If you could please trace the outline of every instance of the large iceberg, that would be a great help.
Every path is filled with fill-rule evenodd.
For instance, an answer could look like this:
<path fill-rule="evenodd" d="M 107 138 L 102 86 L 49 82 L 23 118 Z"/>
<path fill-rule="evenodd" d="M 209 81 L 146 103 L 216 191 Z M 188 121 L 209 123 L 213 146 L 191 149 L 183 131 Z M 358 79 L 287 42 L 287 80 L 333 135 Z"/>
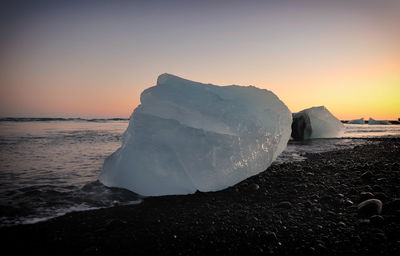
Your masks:
<path fill-rule="evenodd" d="M 343 136 L 345 128 L 341 121 L 334 116 L 324 106 L 315 107 L 309 108 L 293 114 L 292 131 L 291 135 L 294 140 L 301 140 L 317 138 L 330 138 Z"/>
<path fill-rule="evenodd" d="M 265 170 L 285 148 L 290 137 L 292 117 L 286 105 L 271 91 L 250 86 L 218 86 L 190 81 L 168 74 L 158 76 L 157 85 L 144 90 L 141 95 L 141 103 L 131 115 L 129 125 L 124 134 L 122 146 L 105 160 L 99 179 L 105 186 L 125 188 L 145 196 L 151 196 L 173 194 L 188 194 L 197 191 L 217 191 L 228 187 Z"/>
<path fill-rule="evenodd" d="M 392 124 L 388 121 L 384 120 L 375 120 L 371 118 L 369 118 L 368 124 L 371 125 L 389 125 Z"/>
<path fill-rule="evenodd" d="M 347 123 L 350 124 L 364 124 L 365 123 L 364 118 L 359 118 L 361 119 L 356 119 L 348 121 Z"/>

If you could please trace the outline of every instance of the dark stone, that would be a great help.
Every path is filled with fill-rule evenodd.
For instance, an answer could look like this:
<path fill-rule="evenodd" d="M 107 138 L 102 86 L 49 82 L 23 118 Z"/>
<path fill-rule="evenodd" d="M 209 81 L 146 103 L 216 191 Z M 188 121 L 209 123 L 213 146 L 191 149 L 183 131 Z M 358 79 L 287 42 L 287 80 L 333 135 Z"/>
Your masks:
<path fill-rule="evenodd" d="M 382 187 L 378 185 L 375 185 L 371 188 L 375 191 L 373 192 L 383 192 L 383 188 Z"/>
<path fill-rule="evenodd" d="M 400 198 L 395 198 L 395 199 L 388 203 L 388 206 L 392 207 L 394 210 L 400 210 Z"/>
<path fill-rule="evenodd" d="M 349 200 L 351 199 L 347 199 L 345 200 L 344 201 L 344 205 L 346 206 L 350 206 L 354 205 L 353 201 Z"/>
<path fill-rule="evenodd" d="M 374 215 L 370 217 L 370 223 L 376 225 L 382 225 L 384 222 L 384 217 L 380 215 Z"/>
<path fill-rule="evenodd" d="M 251 188 L 254 190 L 259 190 L 260 188 L 260 186 L 258 184 L 254 183 L 251 185 Z"/>
<path fill-rule="evenodd" d="M 278 241 L 278 239 L 275 233 L 276 232 L 266 232 L 267 240 L 271 242 L 275 242 L 274 243 Z"/>
<path fill-rule="evenodd" d="M 287 201 L 283 201 L 279 203 L 277 207 L 281 208 L 288 209 L 292 207 L 291 203 Z"/>
<path fill-rule="evenodd" d="M 329 203 L 333 201 L 332 197 L 328 195 L 323 195 L 325 196 L 322 196 L 320 200 L 322 204 L 323 203 Z"/>
<path fill-rule="evenodd" d="M 398 211 L 400 211 L 400 199 L 397 198 L 393 200 L 386 203 L 383 209 L 383 210 L 385 213 L 386 214 L 394 214 L 398 215 Z"/>
<path fill-rule="evenodd" d="M 315 214 L 317 214 L 321 213 L 322 209 L 321 211 L 321 208 L 313 206 L 315 207 L 312 208 L 312 212 Z"/>
<path fill-rule="evenodd" d="M 313 205 L 311 201 L 309 200 L 307 200 L 304 204 L 304 206 L 308 208 L 312 206 Z"/>
<path fill-rule="evenodd" d="M 386 240 L 387 237 L 386 236 L 384 233 L 376 233 L 375 235 L 375 239 L 380 240 L 381 241 Z"/>
<path fill-rule="evenodd" d="M 364 201 L 358 205 L 358 213 L 360 217 L 369 217 L 375 215 L 379 215 L 382 211 L 382 202 L 378 199 L 369 199 Z"/>
<path fill-rule="evenodd" d="M 369 185 L 365 185 L 364 190 L 367 191 L 373 191 L 372 187 Z"/>
<path fill-rule="evenodd" d="M 358 193 L 357 189 L 353 188 L 350 188 L 349 193 L 353 195 L 359 194 Z"/>
<path fill-rule="evenodd" d="M 360 195 L 360 200 L 361 202 L 369 199 L 374 198 L 374 194 L 370 192 L 361 192 Z"/>
<path fill-rule="evenodd" d="M 382 201 L 386 201 L 388 198 L 385 193 L 381 192 L 376 192 L 374 197 Z"/>
<path fill-rule="evenodd" d="M 361 176 L 361 179 L 364 180 L 370 180 L 373 176 L 373 174 L 369 171 L 364 172 Z"/>
<path fill-rule="evenodd" d="M 126 225 L 126 222 L 116 219 L 112 219 L 108 221 L 105 226 L 107 226 L 105 227 L 109 230 L 121 229 L 120 228 Z"/>

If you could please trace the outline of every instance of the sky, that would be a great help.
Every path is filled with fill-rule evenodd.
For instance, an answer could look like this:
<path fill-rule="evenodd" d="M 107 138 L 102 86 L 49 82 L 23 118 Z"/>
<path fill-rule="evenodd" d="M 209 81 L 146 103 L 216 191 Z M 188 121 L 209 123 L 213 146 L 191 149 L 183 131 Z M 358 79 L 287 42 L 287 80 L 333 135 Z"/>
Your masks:
<path fill-rule="evenodd" d="M 294 112 L 314 106 L 324 105 L 339 119 L 345 120 L 371 117 L 378 120 L 397 120 L 400 115 L 400 1 L 393 0 L 371 1 L 367 0 L 305 1 L 125 1 L 16 1 L 2 3 L 0 23 L 0 117 L 129 117 L 133 110 L 140 102 L 140 93 L 145 89 L 156 84 L 158 74 L 169 73 L 194 81 L 219 85 L 250 85 L 271 90 Z"/>

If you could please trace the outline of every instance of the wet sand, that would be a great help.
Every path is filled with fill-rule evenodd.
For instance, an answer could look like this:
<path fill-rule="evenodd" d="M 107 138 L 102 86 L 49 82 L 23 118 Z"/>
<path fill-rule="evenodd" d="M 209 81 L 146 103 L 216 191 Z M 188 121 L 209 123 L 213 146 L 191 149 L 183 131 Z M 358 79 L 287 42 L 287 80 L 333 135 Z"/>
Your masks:
<path fill-rule="evenodd" d="M 123 206 L 91 211 L 71 213 L 48 221 L 30 225 L 13 226 L 0 229 L 0 239 L 3 251 L 11 249 L 14 254 L 21 252 L 51 254 L 83 253 L 87 254 L 182 255 L 195 255 L 216 254 L 220 255 L 257 254 L 298 255 L 305 253 L 313 255 L 397 255 L 400 251 L 400 139 L 371 139 L 368 144 L 351 149 L 307 155 L 307 161 L 272 165 L 268 170 L 223 191 L 182 196 L 168 196 L 147 198 L 139 205 Z M 367 202 L 367 207 L 359 209 L 358 204 L 370 198 L 376 199 Z"/>

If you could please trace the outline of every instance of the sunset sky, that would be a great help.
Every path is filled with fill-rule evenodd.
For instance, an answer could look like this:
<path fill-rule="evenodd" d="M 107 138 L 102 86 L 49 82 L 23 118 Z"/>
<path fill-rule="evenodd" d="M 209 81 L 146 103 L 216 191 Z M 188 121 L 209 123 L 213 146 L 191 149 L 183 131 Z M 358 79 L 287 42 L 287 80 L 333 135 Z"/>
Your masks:
<path fill-rule="evenodd" d="M 314 106 L 324 105 L 336 116 L 341 119 L 369 118 L 397 120 L 400 116 L 400 1 L 391 0 L 385 1 L 326 1 L 150 1 L 84 1 L 55 1 L 11 1 L 0 8 L 0 117 L 128 117 L 139 102 L 140 93 L 146 88 L 155 85 L 157 76 L 163 73 L 170 73 L 190 80 L 219 85 L 252 85 L 271 90 L 294 112 Z"/>

